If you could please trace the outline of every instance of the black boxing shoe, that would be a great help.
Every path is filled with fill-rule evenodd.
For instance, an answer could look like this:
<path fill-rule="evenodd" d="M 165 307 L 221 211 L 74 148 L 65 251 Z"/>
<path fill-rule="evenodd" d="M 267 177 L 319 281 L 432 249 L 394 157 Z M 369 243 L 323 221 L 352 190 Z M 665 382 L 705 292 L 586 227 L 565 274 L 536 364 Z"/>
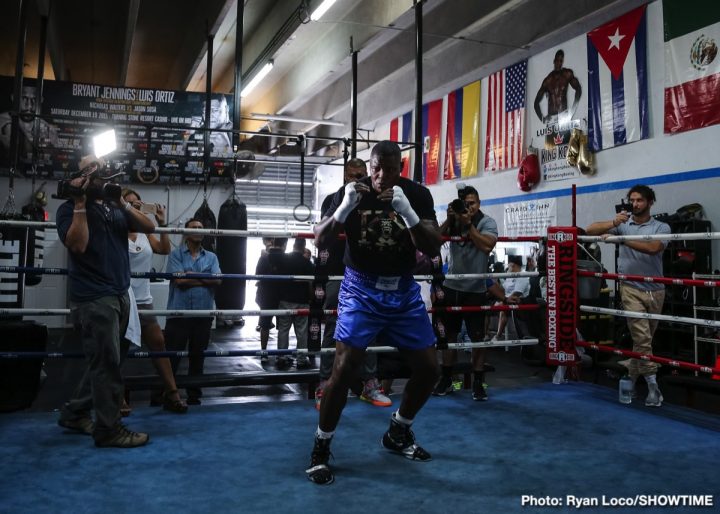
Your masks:
<path fill-rule="evenodd" d="M 424 462 L 432 460 L 431 455 L 421 447 L 416 444 L 414 434 L 409 426 L 400 423 L 392 418 L 389 429 L 384 435 L 381 441 L 381 445 L 385 448 L 401 455 L 408 459 L 420 461 Z"/>
<path fill-rule="evenodd" d="M 329 460 L 332 455 L 330 451 L 330 444 L 333 439 L 321 439 L 316 436 L 311 457 L 311 462 L 310 467 L 305 470 L 307 475 L 308 480 L 318 485 L 330 485 L 334 480 L 334 476 L 328 465 Z"/>

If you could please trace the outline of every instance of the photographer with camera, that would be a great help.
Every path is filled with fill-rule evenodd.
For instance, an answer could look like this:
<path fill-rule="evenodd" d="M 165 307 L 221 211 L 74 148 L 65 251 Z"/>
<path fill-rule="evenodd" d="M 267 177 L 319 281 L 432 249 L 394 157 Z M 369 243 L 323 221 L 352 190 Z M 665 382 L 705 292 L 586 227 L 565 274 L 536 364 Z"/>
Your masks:
<path fill-rule="evenodd" d="M 475 188 L 468 186 L 458 190 L 458 198 L 449 204 L 447 212 L 447 218 L 440 228 L 443 235 L 456 235 L 467 236 L 468 241 L 450 242 L 448 262 L 448 274 L 484 273 L 488 271 L 488 258 L 495 246 L 498 235 L 497 224 L 495 220 L 481 212 L 479 194 Z M 487 279 L 445 279 L 443 285 L 444 301 L 446 305 L 478 306 L 486 304 L 488 300 Z M 473 342 L 483 341 L 485 312 L 448 313 L 444 314 L 444 327 L 447 340 L 454 342 L 459 334 L 464 319 L 469 336 Z M 488 399 L 484 384 L 484 348 L 472 348 L 473 386 L 473 400 L 484 401 Z M 457 357 L 456 350 L 442 350 L 442 372 L 441 377 L 433 392 L 435 396 L 443 396 L 452 391 L 452 369 Z"/>
<path fill-rule="evenodd" d="M 151 233 L 155 224 L 122 198 L 120 185 L 108 182 L 113 177 L 102 177 L 104 162 L 93 156 L 86 156 L 79 163 L 80 172 L 68 181 L 58 183 L 58 196 L 67 199 L 57 210 L 56 221 L 59 238 L 70 251 L 68 282 L 74 322 L 79 331 L 86 360 L 87 368 L 71 399 L 63 406 L 58 424 L 65 428 L 93 436 L 96 446 L 129 448 L 147 444 L 149 435 L 130 431 L 120 421 L 124 389 L 120 366 L 128 346 L 121 344 L 128 324 L 130 305 L 128 290 L 130 286 L 130 273 L 128 253 L 128 231 Z M 90 412 L 93 408 L 96 414 L 94 424 Z"/>
<path fill-rule="evenodd" d="M 671 230 L 668 224 L 659 221 L 651 216 L 650 210 L 656 199 L 653 189 L 645 185 L 639 184 L 631 187 L 627 194 L 628 204 L 622 203 L 616 207 L 616 216 L 611 220 L 592 223 L 586 230 L 588 235 L 601 235 L 604 241 L 609 236 L 670 234 Z M 617 265 L 617 273 L 659 277 L 663 277 L 663 267 L 662 254 L 669 241 L 640 241 L 634 240 L 620 243 Z M 665 295 L 665 285 L 653 282 L 623 281 L 619 287 L 623 308 L 628 311 L 655 314 L 661 313 Z M 644 405 L 651 407 L 661 407 L 663 398 L 657 383 L 656 375 L 659 365 L 654 362 L 635 359 L 620 362 L 626 364 L 634 387 L 639 376 L 643 375 L 648 386 L 648 395 Z M 633 351 L 645 355 L 652 355 L 652 339 L 658 324 L 658 320 L 626 318 L 633 341 Z"/>

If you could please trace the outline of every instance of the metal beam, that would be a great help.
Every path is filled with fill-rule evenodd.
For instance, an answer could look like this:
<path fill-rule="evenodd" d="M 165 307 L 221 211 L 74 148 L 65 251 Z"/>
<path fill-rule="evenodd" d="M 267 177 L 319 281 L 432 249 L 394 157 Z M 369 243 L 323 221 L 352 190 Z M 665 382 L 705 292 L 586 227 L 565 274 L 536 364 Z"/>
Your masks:
<path fill-rule="evenodd" d="M 125 33 L 123 53 L 121 58 L 119 80 L 120 85 L 126 85 L 128 68 L 130 58 L 132 51 L 132 46 L 137 23 L 140 4 L 140 0 L 128 0 L 128 13 Z"/>

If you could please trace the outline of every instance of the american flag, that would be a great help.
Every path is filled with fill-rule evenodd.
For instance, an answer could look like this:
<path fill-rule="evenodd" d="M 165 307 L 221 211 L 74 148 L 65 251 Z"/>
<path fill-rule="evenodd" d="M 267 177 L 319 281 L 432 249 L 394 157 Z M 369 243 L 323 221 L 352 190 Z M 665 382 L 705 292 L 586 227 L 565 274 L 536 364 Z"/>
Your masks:
<path fill-rule="evenodd" d="M 486 141 L 485 170 L 491 170 L 505 169 L 519 166 L 523 151 L 527 65 L 527 59 L 498 72 L 488 77 L 488 111 Z"/>

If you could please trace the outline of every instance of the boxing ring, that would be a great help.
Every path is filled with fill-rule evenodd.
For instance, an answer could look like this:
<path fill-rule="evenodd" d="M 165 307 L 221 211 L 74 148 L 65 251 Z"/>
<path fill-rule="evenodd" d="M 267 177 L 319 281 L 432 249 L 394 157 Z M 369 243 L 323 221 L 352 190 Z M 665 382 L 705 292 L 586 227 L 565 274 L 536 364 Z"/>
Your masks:
<path fill-rule="evenodd" d="M 647 409 L 637 401 L 629 406 L 618 403 L 616 389 L 576 381 L 559 386 L 550 383 L 550 370 L 518 387 L 493 387 L 491 402 L 472 403 L 469 389 L 444 397 L 430 397 L 413 428 L 419 441 L 434 455 L 430 463 L 413 463 L 382 450 L 379 443 L 391 410 L 349 400 L 333 444 L 338 478 L 333 487 L 315 488 L 304 476 L 318 414 L 308 401 L 208 403 L 184 416 L 169 416 L 159 409 L 134 405 L 131 425 L 151 434 L 151 445 L 126 451 L 94 449 L 88 437 L 64 432 L 58 426 L 55 412 L 19 412 L 0 415 L 0 459 L 6 472 L 0 484 L 0 512 L 130 512 L 238 512 L 268 510 L 274 512 L 383 512 L 411 509 L 418 512 L 538 512 L 550 507 L 555 511 L 574 511 L 583 501 L 591 512 L 625 505 L 627 512 L 650 511 L 686 512 L 692 507 L 720 501 L 714 481 L 714 459 L 698 457 L 720 452 L 720 417 L 665 403 L 662 409 Z M 577 303 L 577 279 L 586 272 L 577 272 L 575 246 L 578 240 L 571 229 L 559 228 L 549 231 L 548 256 L 554 245 L 555 267 L 548 266 L 548 311 L 558 309 L 548 315 L 548 358 L 567 366 L 575 361 L 575 345 L 590 345 L 574 337 L 578 312 L 589 309 Z M 77 353 L 61 348 L 37 355 L 6 351 L 0 359 L 46 358 L 48 363 L 80 363 Z M 256 347 L 239 349 L 207 350 L 208 357 L 253 359 L 261 353 Z M 230 311 L 239 315 L 278 314 L 319 314 L 308 311 Z M 155 311 L 154 315 L 215 315 L 224 311 Z M 66 314 L 66 309 L 25 309 L 25 314 Z M 536 310 L 536 306 L 491 306 L 482 310 Z M 226 279 L 286 279 L 290 277 L 242 275 Z M 563 288 L 566 276 L 574 279 L 574 293 Z M 527 340 L 503 341 L 497 346 L 529 344 Z M 60 273 L 64 270 L 32 268 L 34 272 Z M 268 354 L 294 353 L 298 350 L 268 350 Z M 4 308 L 0 316 L 23 314 Z M 462 311 L 470 307 L 446 306 L 445 310 Z M 568 297 L 575 300 L 569 307 L 559 300 Z M 139 359 L 153 355 L 148 352 L 136 352 Z M 420 280 L 432 280 L 435 275 L 421 275 Z M 698 372 L 720 372 L 709 367 Z M 685 508 L 668 507 L 676 501 Z M 552 275 L 557 289 L 549 287 Z"/>

